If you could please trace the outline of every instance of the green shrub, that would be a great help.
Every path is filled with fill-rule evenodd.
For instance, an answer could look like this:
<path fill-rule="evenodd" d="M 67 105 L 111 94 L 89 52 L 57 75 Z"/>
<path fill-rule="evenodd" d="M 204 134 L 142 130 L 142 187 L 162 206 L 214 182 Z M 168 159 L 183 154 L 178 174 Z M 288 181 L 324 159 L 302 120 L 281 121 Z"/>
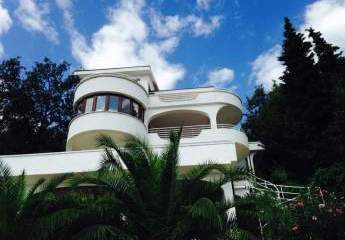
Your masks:
<path fill-rule="evenodd" d="M 274 169 L 271 174 L 271 179 L 273 183 L 278 184 L 282 184 L 287 182 L 288 178 L 288 174 L 286 170 L 281 168 L 276 168 L 278 169 Z"/>

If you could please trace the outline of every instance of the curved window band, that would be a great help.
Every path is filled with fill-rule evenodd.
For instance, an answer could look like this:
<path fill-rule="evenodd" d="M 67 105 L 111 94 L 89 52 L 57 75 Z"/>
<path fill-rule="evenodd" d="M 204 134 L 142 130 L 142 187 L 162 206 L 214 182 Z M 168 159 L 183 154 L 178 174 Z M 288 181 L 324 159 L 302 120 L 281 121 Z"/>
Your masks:
<path fill-rule="evenodd" d="M 80 114 L 99 111 L 119 112 L 131 115 L 139 119 L 144 122 L 144 115 L 145 111 L 141 104 L 131 98 L 122 95 L 108 94 L 102 94 L 98 95 L 94 95 L 86 97 L 80 100 L 76 105 L 75 110 L 75 114 L 79 115 Z"/>

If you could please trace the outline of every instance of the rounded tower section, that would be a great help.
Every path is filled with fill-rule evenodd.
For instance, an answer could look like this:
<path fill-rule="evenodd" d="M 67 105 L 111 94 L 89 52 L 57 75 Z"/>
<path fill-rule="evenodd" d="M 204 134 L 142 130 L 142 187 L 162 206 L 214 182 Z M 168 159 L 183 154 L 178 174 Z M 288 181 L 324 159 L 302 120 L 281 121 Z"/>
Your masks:
<path fill-rule="evenodd" d="M 83 78 L 77 87 L 74 98 L 74 108 L 75 116 L 70 123 L 66 146 L 66 150 L 80 150 L 95 149 L 97 146 L 97 137 L 103 134 L 110 136 L 117 144 L 122 145 L 128 138 L 132 137 L 145 138 L 147 129 L 144 123 L 148 99 L 148 93 L 142 80 L 138 78 L 134 78 L 124 74 L 116 73 L 96 73 L 90 74 Z"/>

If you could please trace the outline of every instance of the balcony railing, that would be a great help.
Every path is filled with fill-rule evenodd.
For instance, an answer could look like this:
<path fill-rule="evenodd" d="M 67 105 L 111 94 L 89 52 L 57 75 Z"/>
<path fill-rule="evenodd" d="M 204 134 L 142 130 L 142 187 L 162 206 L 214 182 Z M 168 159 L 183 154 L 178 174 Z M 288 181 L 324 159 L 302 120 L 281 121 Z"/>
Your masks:
<path fill-rule="evenodd" d="M 217 124 L 217 128 L 234 128 L 235 126 L 236 125 L 228 124 Z"/>
<path fill-rule="evenodd" d="M 235 126 L 237 125 L 227 124 L 217 124 L 217 128 L 220 129 L 225 129 L 223 128 L 230 129 L 235 129 L 244 133 L 245 133 L 244 129 L 242 129 L 239 125 Z"/>
<path fill-rule="evenodd" d="M 199 125 L 183 126 L 182 132 L 181 134 L 181 138 L 191 138 L 196 137 L 200 134 L 203 129 L 211 129 L 211 127 L 208 123 L 208 125 Z M 179 125 L 178 127 L 174 127 L 154 128 L 150 128 L 148 131 L 148 133 L 156 133 L 158 134 L 160 138 L 167 139 L 168 139 L 171 132 L 173 132 L 177 133 L 180 129 Z"/>

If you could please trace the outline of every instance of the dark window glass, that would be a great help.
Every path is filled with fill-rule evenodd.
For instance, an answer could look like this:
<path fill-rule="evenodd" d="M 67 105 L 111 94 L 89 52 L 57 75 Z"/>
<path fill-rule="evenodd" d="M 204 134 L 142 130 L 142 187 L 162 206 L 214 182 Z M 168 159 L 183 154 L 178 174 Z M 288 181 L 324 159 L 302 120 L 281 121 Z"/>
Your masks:
<path fill-rule="evenodd" d="M 130 114 L 143 121 L 144 121 L 144 108 L 138 103 L 136 101 L 126 97 L 113 95 L 102 95 L 96 96 L 88 97 L 78 103 L 75 110 L 77 114 L 88 113 L 94 111 L 108 111 L 115 112 L 120 111 L 124 113 Z"/>
<path fill-rule="evenodd" d="M 132 107 L 131 114 L 134 116 L 138 118 L 139 116 L 139 106 L 136 102 L 132 101 Z"/>
<path fill-rule="evenodd" d="M 84 113 L 85 109 L 85 100 L 83 100 L 78 104 L 77 109 L 77 114 L 81 114 Z"/>
<path fill-rule="evenodd" d="M 117 112 L 118 110 L 118 97 L 116 96 L 110 96 L 109 99 L 109 111 Z"/>
<path fill-rule="evenodd" d="M 97 96 L 96 111 L 104 111 L 105 109 L 105 96 Z"/>
<path fill-rule="evenodd" d="M 130 112 L 130 100 L 127 98 L 123 97 L 122 100 L 122 112 L 127 113 L 129 114 Z"/>
<path fill-rule="evenodd" d="M 90 97 L 86 99 L 85 109 L 85 113 L 91 112 L 92 111 L 93 103 L 93 97 Z"/>
<path fill-rule="evenodd" d="M 139 119 L 141 119 L 144 123 L 144 111 L 143 107 L 140 106 L 139 109 Z"/>

